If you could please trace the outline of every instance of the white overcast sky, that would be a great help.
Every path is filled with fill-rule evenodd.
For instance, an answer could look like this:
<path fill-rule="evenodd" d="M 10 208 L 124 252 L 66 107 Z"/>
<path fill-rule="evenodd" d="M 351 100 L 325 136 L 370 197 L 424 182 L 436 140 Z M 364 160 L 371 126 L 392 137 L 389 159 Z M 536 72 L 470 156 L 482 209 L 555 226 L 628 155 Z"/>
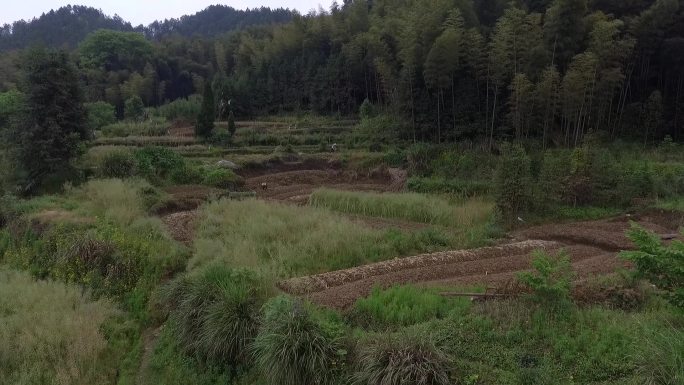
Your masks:
<path fill-rule="evenodd" d="M 127 21 L 131 22 L 135 26 L 142 24 L 146 25 L 156 20 L 160 20 L 179 17 L 186 14 L 193 14 L 213 4 L 224 4 L 238 9 L 253 8 L 264 6 L 275 8 L 279 7 L 296 9 L 305 14 L 321 5 L 324 9 L 328 10 L 333 0 L 197 0 L 84 0 L 77 2 L 66 0 L 4 0 L 0 14 L 0 25 L 22 19 L 28 20 L 39 16 L 43 13 L 70 4 L 86 5 L 103 10 L 105 14 L 112 16 L 117 14 Z"/>

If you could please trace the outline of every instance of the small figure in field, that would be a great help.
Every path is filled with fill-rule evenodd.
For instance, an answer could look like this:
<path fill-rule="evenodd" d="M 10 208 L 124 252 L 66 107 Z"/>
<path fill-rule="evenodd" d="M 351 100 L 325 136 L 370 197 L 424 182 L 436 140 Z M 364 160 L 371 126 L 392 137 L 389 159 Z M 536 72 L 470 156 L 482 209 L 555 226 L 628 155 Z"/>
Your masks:
<path fill-rule="evenodd" d="M 337 144 L 335 143 L 334 142 L 331 146 L 331 152 L 337 152 Z"/>
<path fill-rule="evenodd" d="M 268 187 L 266 182 L 262 182 L 261 185 L 262 190 L 267 190 Z"/>

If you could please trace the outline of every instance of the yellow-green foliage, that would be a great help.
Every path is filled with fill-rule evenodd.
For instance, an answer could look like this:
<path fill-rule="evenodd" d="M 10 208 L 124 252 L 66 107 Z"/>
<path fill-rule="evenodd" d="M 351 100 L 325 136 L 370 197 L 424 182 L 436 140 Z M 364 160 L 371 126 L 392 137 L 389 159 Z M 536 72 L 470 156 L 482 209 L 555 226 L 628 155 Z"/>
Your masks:
<path fill-rule="evenodd" d="M 457 205 L 440 198 L 423 194 L 407 193 L 375 193 L 353 192 L 325 189 L 319 189 L 312 194 L 310 202 L 312 206 L 322 207 L 341 212 L 346 213 L 389 218 L 397 218 L 436 225 L 463 228 L 484 224 L 489 218 L 492 212 L 493 204 L 479 199 L 466 200 L 463 204 Z"/>
<path fill-rule="evenodd" d="M 81 203 L 81 211 L 88 214 L 106 218 L 118 224 L 129 225 L 137 219 L 145 216 L 145 210 L 162 199 L 162 195 L 148 183 L 142 180 L 101 179 L 103 180 L 94 180 L 68 192 L 69 196 Z"/>
<path fill-rule="evenodd" d="M 298 207 L 274 204 L 254 200 L 240 201 L 223 200 L 206 205 L 202 211 L 200 223 L 195 243 L 195 253 L 189 264 L 191 269 L 215 261 L 235 267 L 245 267 L 262 269 L 280 276 L 288 276 L 329 271 L 358 265 L 417 252 L 457 246 L 470 240 L 449 238 L 439 232 L 431 230 L 408 234 L 397 231 L 384 231 L 369 229 L 328 211 L 309 207 Z"/>
<path fill-rule="evenodd" d="M 35 281 L 27 274 L 4 270 L 0 271 L 0 384 L 83 385 L 111 383 L 115 380 L 115 373 L 103 357 L 108 344 L 101 331 L 104 322 L 117 312 L 112 304 L 105 301 L 92 302 L 77 288 L 50 281 Z"/>
<path fill-rule="evenodd" d="M 408 286 L 396 286 L 386 290 L 374 289 L 370 296 L 358 300 L 354 307 L 355 318 L 362 324 L 367 324 L 371 326 L 406 326 L 428 321 L 437 318 L 442 318 L 455 309 L 467 309 L 469 304 L 467 299 L 450 300 L 438 294 L 433 290 Z"/>

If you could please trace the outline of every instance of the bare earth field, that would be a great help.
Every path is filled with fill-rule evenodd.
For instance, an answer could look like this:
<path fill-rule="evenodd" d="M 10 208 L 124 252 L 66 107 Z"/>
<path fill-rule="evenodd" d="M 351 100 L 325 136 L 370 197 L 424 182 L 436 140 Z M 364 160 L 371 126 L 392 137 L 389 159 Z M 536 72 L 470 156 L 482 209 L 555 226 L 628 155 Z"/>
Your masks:
<path fill-rule="evenodd" d="M 513 232 L 505 242 L 496 246 L 469 250 L 448 251 L 397 259 L 349 269 L 282 281 L 278 286 L 285 292 L 306 297 L 318 304 L 340 309 L 348 308 L 359 298 L 368 295 L 375 286 L 384 288 L 399 284 L 412 284 L 437 287 L 476 286 L 502 287 L 511 283 L 518 273 L 530 269 L 531 252 L 538 248 L 553 253 L 566 251 L 571 259 L 577 282 L 591 277 L 609 274 L 629 265 L 617 256 L 619 251 L 634 248 L 625 235 L 632 221 L 666 238 L 671 237 L 684 222 L 682 216 L 653 211 L 644 214 L 618 217 L 604 220 L 534 226 Z M 307 203 L 310 195 L 316 188 L 325 187 L 343 190 L 384 192 L 400 190 L 405 181 L 405 173 L 392 169 L 361 175 L 326 164 L 287 163 L 265 170 L 254 170 L 245 175 L 247 189 L 255 191 L 259 199 L 302 205 Z M 197 213 L 194 208 L 218 190 L 197 186 L 176 186 L 168 191 L 178 204 L 178 210 L 169 210 L 161 217 L 175 239 L 188 245 L 192 242 Z M 391 219 L 347 215 L 350 219 L 370 228 L 381 229 L 394 228 L 405 231 L 414 231 L 426 228 L 427 224 Z"/>
<path fill-rule="evenodd" d="M 654 213 L 636 217 L 622 217 L 598 221 L 548 225 L 528 228 L 514 233 L 510 243 L 485 248 L 442 252 L 392 260 L 349 269 L 287 280 L 280 283 L 279 287 L 290 294 L 303 295 L 318 304 L 340 309 L 349 308 L 358 298 L 367 296 L 374 287 L 386 288 L 398 284 L 412 284 L 441 287 L 483 285 L 496 287 L 508 285 L 518 272 L 530 269 L 531 252 L 536 249 L 543 249 L 553 253 L 564 249 L 570 257 L 578 281 L 594 276 L 609 274 L 620 268 L 629 266 L 616 255 L 621 250 L 630 249 L 634 247 L 624 233 L 630 226 L 631 220 L 667 238 L 673 234 L 681 220 L 664 214 Z"/>

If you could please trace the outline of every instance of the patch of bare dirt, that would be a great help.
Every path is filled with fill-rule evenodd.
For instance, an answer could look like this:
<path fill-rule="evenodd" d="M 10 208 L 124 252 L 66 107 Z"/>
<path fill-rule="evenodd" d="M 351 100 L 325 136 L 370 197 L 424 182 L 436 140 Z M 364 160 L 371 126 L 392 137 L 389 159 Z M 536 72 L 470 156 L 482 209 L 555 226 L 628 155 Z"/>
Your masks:
<path fill-rule="evenodd" d="M 406 179 L 400 170 L 395 170 L 393 176 L 389 172 L 361 174 L 351 171 L 344 171 L 336 169 L 306 169 L 302 170 L 283 171 L 250 177 L 246 179 L 246 187 L 251 190 L 256 191 L 258 198 L 297 204 L 306 204 L 312 192 L 317 189 L 323 187 L 349 191 L 378 192 L 398 191 L 403 189 Z"/>
<path fill-rule="evenodd" d="M 189 245 L 191 244 L 194 237 L 196 221 L 198 216 L 197 210 L 190 211 L 183 211 L 166 215 L 160 218 L 166 226 L 172 238 L 179 242 Z"/>

